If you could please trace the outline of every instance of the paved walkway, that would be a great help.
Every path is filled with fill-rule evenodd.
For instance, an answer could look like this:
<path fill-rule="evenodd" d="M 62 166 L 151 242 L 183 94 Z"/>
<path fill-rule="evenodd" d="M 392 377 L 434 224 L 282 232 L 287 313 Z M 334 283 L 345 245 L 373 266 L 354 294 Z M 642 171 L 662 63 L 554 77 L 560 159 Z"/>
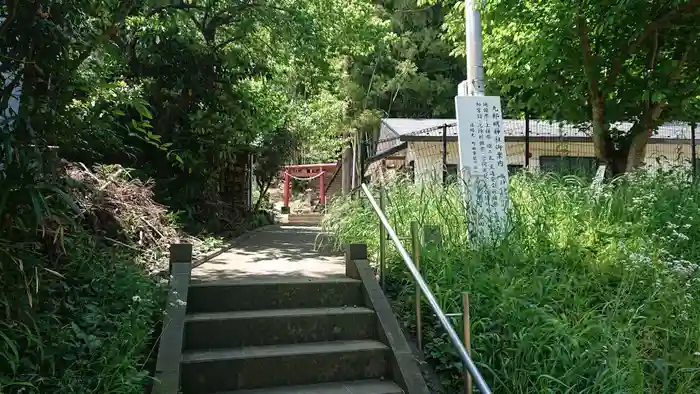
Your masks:
<path fill-rule="evenodd" d="M 344 258 L 339 254 L 315 251 L 315 246 L 322 240 L 325 245 L 328 241 L 324 236 L 317 238 L 321 229 L 317 227 L 288 225 L 273 225 L 258 230 L 243 236 L 234 242 L 235 246 L 226 252 L 193 269 L 192 274 L 193 281 L 233 280 L 254 279 L 301 278 L 323 278 L 345 276 Z"/>

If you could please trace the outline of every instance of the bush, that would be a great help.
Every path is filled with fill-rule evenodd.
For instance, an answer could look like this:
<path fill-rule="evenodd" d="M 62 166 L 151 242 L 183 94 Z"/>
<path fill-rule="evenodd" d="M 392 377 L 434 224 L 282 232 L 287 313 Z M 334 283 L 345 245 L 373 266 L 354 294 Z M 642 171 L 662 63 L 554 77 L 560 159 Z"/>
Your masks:
<path fill-rule="evenodd" d="M 700 190 L 681 171 L 635 173 L 604 186 L 597 198 L 582 180 L 524 173 L 510 179 L 511 227 L 504 239 L 495 245 L 468 246 L 465 212 L 457 187 L 413 186 L 399 179 L 385 188 L 388 196 L 387 214 L 400 237 L 408 240 L 410 221 L 441 226 L 444 242 L 442 248 L 424 248 L 421 264 L 423 275 L 446 312 L 461 312 L 461 292 L 470 292 L 474 359 L 496 393 L 698 393 L 700 385 L 700 277 L 697 264 L 700 254 Z M 378 247 L 378 219 L 367 202 L 346 199 L 334 202 L 324 226 L 338 234 L 339 243 L 364 242 L 374 254 Z M 450 392 L 461 392 L 460 362 L 441 327 L 424 305 L 424 351 L 436 368 Z M 400 318 L 414 326 L 413 285 L 399 256 L 390 249 L 387 277 L 388 289 Z M 453 322 L 460 332 L 461 317 Z"/>
<path fill-rule="evenodd" d="M 152 343 L 152 332 L 163 307 L 164 296 L 158 285 L 137 262 L 133 251 L 108 247 L 95 242 L 94 235 L 80 232 L 64 238 L 66 255 L 61 260 L 60 272 L 45 267 L 52 267 L 44 256 L 32 253 L 23 245 L 0 244 L 2 267 L 2 301 L 4 315 L 0 322 L 0 393 L 92 393 L 141 394 L 149 378 L 145 366 Z M 21 278 L 29 265 L 37 268 L 34 276 Z"/>

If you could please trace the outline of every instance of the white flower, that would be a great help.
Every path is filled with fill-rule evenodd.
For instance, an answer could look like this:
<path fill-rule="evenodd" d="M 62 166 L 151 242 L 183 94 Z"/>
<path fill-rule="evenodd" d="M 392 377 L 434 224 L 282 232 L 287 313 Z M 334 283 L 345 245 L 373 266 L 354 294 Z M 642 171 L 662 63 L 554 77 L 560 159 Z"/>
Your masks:
<path fill-rule="evenodd" d="M 141 301 L 141 297 L 137 295 L 136 295 L 132 297 L 132 301 L 135 302 L 139 302 Z"/>

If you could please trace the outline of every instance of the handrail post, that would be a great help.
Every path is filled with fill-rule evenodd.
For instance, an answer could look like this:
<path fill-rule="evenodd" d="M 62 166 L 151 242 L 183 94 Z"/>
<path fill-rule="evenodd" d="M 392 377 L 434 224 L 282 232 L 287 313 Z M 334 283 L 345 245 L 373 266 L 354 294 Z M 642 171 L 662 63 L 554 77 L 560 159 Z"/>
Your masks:
<path fill-rule="evenodd" d="M 407 268 L 415 280 L 416 286 L 420 287 L 425 296 L 426 300 L 428 304 L 435 314 L 438 320 L 447 333 L 449 340 L 456 349 L 462 361 L 466 368 L 470 373 L 477 386 L 482 394 L 491 394 L 492 392 L 464 346 L 460 337 L 440 307 L 437 300 L 418 270 L 409 254 L 406 250 L 395 231 L 373 197 L 366 184 L 362 183 L 361 187 L 372 207 L 377 214 L 380 220 L 386 229 L 397 250 L 403 259 Z"/>
<path fill-rule="evenodd" d="M 379 261 L 380 281 L 382 290 L 386 292 L 386 245 L 387 235 L 386 230 L 382 224 L 380 219 L 379 224 L 379 238 L 380 236 L 379 245 Z M 386 204 L 385 191 L 383 185 L 380 185 L 380 208 L 384 213 L 386 208 Z"/>
<path fill-rule="evenodd" d="M 419 350 L 423 351 L 423 344 L 421 306 L 421 291 L 416 280 L 414 280 L 415 286 L 415 302 L 416 324 L 417 345 Z M 420 273 L 420 253 L 421 247 L 419 233 L 419 223 L 414 220 L 411 224 L 411 235 L 413 254 L 413 262 Z"/>

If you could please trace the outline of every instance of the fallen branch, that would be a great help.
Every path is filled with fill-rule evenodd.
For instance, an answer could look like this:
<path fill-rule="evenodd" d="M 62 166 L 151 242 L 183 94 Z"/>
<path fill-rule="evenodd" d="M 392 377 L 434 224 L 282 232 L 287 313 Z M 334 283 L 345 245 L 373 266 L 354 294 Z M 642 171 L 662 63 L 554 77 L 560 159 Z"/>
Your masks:
<path fill-rule="evenodd" d="M 140 252 L 144 252 L 144 250 L 140 248 L 134 247 L 136 246 L 129 245 L 120 241 L 116 240 L 112 238 L 108 237 L 105 236 L 104 239 L 124 247 Z"/>
<path fill-rule="evenodd" d="M 116 179 L 123 170 L 123 168 L 120 168 L 120 169 L 110 176 L 103 186 L 100 187 L 99 190 L 102 191 L 110 184 Z"/>
<path fill-rule="evenodd" d="M 161 239 L 165 238 L 165 237 L 157 228 L 147 221 L 142 217 L 139 218 L 149 227 L 161 237 Z"/>
<path fill-rule="evenodd" d="M 79 164 L 89 176 L 99 183 L 101 182 L 99 178 L 95 175 L 86 167 L 84 163 L 80 162 L 79 163 Z"/>

